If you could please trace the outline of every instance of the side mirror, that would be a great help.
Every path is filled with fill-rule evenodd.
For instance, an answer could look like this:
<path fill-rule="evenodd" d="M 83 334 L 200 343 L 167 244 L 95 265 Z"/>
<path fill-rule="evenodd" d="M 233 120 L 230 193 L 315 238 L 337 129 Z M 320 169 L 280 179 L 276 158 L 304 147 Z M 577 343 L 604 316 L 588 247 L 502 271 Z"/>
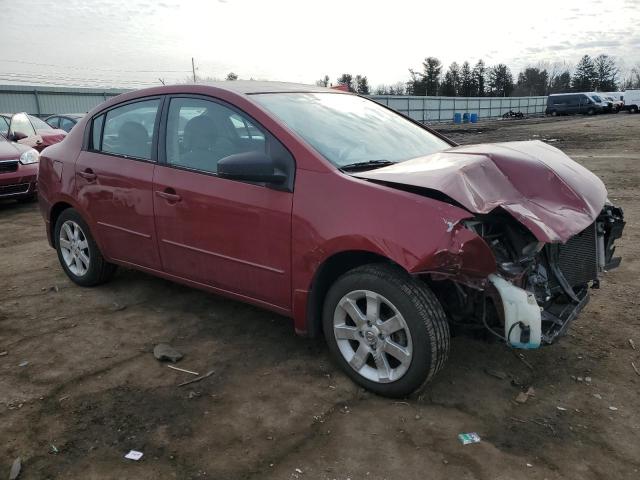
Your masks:
<path fill-rule="evenodd" d="M 287 178 L 286 174 L 277 168 L 274 162 L 269 156 L 262 152 L 251 151 L 231 155 L 223 158 L 218 162 L 217 169 L 218 176 L 227 179 L 268 183 L 277 185 L 285 182 Z"/>
<path fill-rule="evenodd" d="M 15 131 L 14 133 L 13 131 L 12 137 L 13 141 L 18 141 L 29 137 L 25 134 L 21 132 Z"/>

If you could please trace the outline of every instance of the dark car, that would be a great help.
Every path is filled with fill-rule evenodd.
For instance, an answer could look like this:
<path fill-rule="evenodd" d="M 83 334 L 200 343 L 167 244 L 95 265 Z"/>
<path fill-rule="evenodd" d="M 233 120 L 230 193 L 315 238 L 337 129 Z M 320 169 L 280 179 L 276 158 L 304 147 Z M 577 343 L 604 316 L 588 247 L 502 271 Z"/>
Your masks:
<path fill-rule="evenodd" d="M 0 132 L 6 139 L 23 144 L 40 151 L 47 147 L 63 140 L 67 134 L 64 130 L 56 129 L 37 117 L 22 112 L 13 114 L 0 114 Z"/>
<path fill-rule="evenodd" d="M 622 211 L 608 202 L 606 189 L 600 179 L 554 147 L 538 141 L 459 146 L 425 126 L 371 100 L 345 92 L 307 85 L 237 81 L 206 85 L 167 86 L 123 94 L 99 106 L 82 119 L 64 142 L 45 149 L 40 163 L 39 196 L 49 242 L 56 250 L 63 270 L 77 285 L 92 286 L 109 280 L 118 264 L 263 307 L 293 318 L 298 334 L 324 335 L 334 359 L 355 382 L 381 395 L 404 396 L 421 387 L 443 367 L 449 352 L 451 326 L 463 329 L 489 329 L 511 348 L 535 348 L 556 341 L 589 300 L 589 286 L 598 283 L 601 273 L 618 265 L 613 246 L 624 226 Z"/>
<path fill-rule="evenodd" d="M 11 198 L 20 201 L 30 201 L 35 199 L 37 194 L 37 181 L 39 154 L 35 149 L 18 143 L 7 140 L 4 135 L 0 134 L 0 199 L 4 199 Z"/>
<path fill-rule="evenodd" d="M 585 93 L 567 93 L 563 94 L 553 94 L 548 96 L 545 114 L 554 116 L 559 115 L 582 114 L 591 115 L 605 111 L 600 99 L 596 99 L 593 95 Z"/>
<path fill-rule="evenodd" d="M 53 128 L 63 130 L 68 133 L 78 122 L 85 114 L 61 114 L 59 115 L 52 115 L 46 118 L 45 122 Z"/>

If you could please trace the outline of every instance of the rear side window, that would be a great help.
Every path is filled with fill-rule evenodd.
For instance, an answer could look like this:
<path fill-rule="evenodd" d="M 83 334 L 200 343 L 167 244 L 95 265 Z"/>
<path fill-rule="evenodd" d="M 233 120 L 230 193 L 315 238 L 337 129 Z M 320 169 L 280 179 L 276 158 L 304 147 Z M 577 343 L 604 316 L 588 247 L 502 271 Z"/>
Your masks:
<path fill-rule="evenodd" d="M 54 128 L 58 128 L 59 127 L 59 123 L 60 117 L 53 117 L 46 120 L 46 121 L 50 126 Z"/>
<path fill-rule="evenodd" d="M 156 120 L 160 103 L 160 99 L 153 99 L 129 104 L 109 110 L 105 115 L 95 119 L 93 127 L 93 143 L 94 149 L 106 153 L 147 160 L 152 160 L 152 142 Z M 101 117 L 104 117 L 104 125 L 102 129 L 102 136 L 96 140 L 95 136 L 98 130 L 96 123 L 100 122 Z"/>

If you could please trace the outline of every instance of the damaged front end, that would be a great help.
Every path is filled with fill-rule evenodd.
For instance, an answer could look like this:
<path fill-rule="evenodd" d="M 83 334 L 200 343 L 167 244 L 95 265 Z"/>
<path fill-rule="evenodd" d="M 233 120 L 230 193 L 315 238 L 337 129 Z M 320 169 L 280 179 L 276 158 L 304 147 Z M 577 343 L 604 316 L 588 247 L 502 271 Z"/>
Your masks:
<path fill-rule="evenodd" d="M 454 327 L 486 328 L 512 346 L 519 348 L 536 348 L 541 345 L 550 344 L 566 332 L 567 328 L 589 301 L 589 288 L 598 288 L 600 274 L 620 265 L 620 257 L 614 257 L 614 241 L 620 237 L 625 224 L 622 210 L 607 203 L 592 224 L 563 243 L 543 243 L 508 213 L 498 208 L 489 214 L 476 216 L 473 220 L 464 222 L 464 226 L 482 238 L 491 249 L 496 260 L 496 273 L 490 275 L 482 286 L 450 278 L 442 282 L 432 282 Z"/>

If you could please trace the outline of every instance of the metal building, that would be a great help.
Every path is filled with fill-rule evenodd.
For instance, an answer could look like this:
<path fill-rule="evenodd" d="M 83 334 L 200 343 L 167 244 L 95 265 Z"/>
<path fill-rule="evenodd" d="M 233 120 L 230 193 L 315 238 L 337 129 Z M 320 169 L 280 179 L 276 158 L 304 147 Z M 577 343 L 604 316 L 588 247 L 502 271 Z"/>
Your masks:
<path fill-rule="evenodd" d="M 101 103 L 112 97 L 128 91 L 120 89 L 99 89 L 32 86 L 0 85 L 0 112 L 6 113 L 25 112 L 42 117 L 54 114 L 73 113 L 85 113 Z"/>
<path fill-rule="evenodd" d="M 476 113 L 479 119 L 498 118 L 510 110 L 520 111 L 527 115 L 544 115 L 547 97 L 468 97 L 380 96 L 372 95 L 372 99 L 390 107 L 422 123 L 437 122 L 451 122 L 455 113 Z M 10 86 L 0 86 L 0 112 L 25 112 L 43 117 L 54 114 L 73 113 L 84 113 L 110 98 L 128 91 L 121 89 L 99 89 L 8 85 Z"/>

